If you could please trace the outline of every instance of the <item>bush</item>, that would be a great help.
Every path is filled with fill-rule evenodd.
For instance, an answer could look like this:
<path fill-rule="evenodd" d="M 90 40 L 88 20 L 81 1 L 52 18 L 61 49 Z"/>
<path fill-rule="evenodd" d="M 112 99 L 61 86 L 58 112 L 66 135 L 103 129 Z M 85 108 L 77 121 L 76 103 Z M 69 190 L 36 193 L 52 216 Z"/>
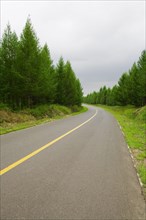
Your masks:
<path fill-rule="evenodd" d="M 72 112 L 77 112 L 81 110 L 81 107 L 80 107 L 76 105 L 72 106 L 71 107 Z"/>
<path fill-rule="evenodd" d="M 30 112 L 34 117 L 38 118 L 49 117 L 51 118 L 57 116 L 61 116 L 69 114 L 71 114 L 71 110 L 68 108 L 64 106 L 56 105 L 42 105 L 35 107 L 36 108 L 30 110 Z"/>
<path fill-rule="evenodd" d="M 55 108 L 56 106 L 56 110 L 57 109 L 61 112 L 66 115 L 67 114 L 71 114 L 72 110 L 71 112 L 71 109 L 65 106 L 58 105 L 54 105 Z"/>
<path fill-rule="evenodd" d="M 0 110 L 4 110 L 9 111 L 10 109 L 7 104 L 1 103 L 0 104 Z"/>
<path fill-rule="evenodd" d="M 12 112 L 9 110 L 10 111 L 6 110 L 8 111 L 4 110 L 0 110 L 0 123 L 19 123 L 28 121 L 33 120 L 34 120 L 34 117 L 32 115 L 28 115 L 23 113 L 18 113 Z"/>
<path fill-rule="evenodd" d="M 137 119 L 141 121 L 145 121 L 146 123 L 146 106 L 143 107 L 138 109 L 135 111 L 136 120 Z"/>
<path fill-rule="evenodd" d="M 39 106 L 38 106 L 32 109 L 30 109 L 30 115 L 31 113 L 34 117 L 39 118 L 46 117 L 48 114 L 48 105 L 41 105 Z"/>

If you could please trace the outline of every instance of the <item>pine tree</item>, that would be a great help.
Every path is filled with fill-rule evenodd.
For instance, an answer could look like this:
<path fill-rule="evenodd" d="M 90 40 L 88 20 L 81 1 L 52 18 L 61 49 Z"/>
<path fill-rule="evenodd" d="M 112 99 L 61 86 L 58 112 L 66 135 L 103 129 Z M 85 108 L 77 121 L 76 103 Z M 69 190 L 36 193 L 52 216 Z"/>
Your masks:
<path fill-rule="evenodd" d="M 70 62 L 68 60 L 66 64 L 65 65 L 65 69 L 64 67 L 65 72 L 63 85 L 64 87 L 64 98 L 63 103 L 68 106 L 72 106 L 76 104 L 77 87 L 76 86 L 76 78 L 71 66 Z"/>
<path fill-rule="evenodd" d="M 41 51 L 40 56 L 40 72 L 38 86 L 38 95 L 40 98 L 40 102 L 54 103 L 54 102 L 56 98 L 56 86 L 57 84 L 55 76 L 55 70 L 53 65 L 53 61 L 51 59 L 50 52 L 48 47 L 47 44 L 45 44 Z"/>
<path fill-rule="evenodd" d="M 65 63 L 64 65 L 64 61 L 63 58 L 62 56 L 59 60 L 59 61 L 55 70 L 56 74 L 57 87 L 56 94 L 56 103 L 61 104 L 65 103 L 64 102 L 65 97 L 64 86 L 65 68 L 64 70 Z"/>
<path fill-rule="evenodd" d="M 76 79 L 76 89 L 75 102 L 76 105 L 81 106 L 83 99 L 83 90 L 79 79 Z"/>
<path fill-rule="evenodd" d="M 119 98 L 119 87 L 117 85 L 113 86 L 113 88 L 111 89 L 110 98 L 110 105 L 114 106 L 115 105 L 119 105 L 120 104 L 118 100 Z"/>
<path fill-rule="evenodd" d="M 139 95 L 140 97 L 140 103 L 139 103 L 141 106 L 146 105 L 146 50 L 144 50 L 141 55 L 139 59 L 137 64 L 138 66 L 139 77 L 138 82 L 140 85 Z"/>
<path fill-rule="evenodd" d="M 118 91 L 119 98 L 118 96 L 119 103 L 121 103 L 121 105 L 127 105 L 130 101 L 129 86 L 130 82 L 130 78 L 128 73 L 124 73 L 120 78 L 118 82 L 119 86 Z"/>
<path fill-rule="evenodd" d="M 21 77 L 18 71 L 17 65 L 18 51 L 18 39 L 16 33 L 11 31 L 11 28 L 9 24 L 8 24 L 6 29 L 4 32 L 1 43 L 0 50 L 0 62 L 1 66 L 0 71 L 0 79 L 1 84 L 0 87 L 0 91 L 1 101 L 8 104 L 13 108 L 15 108 L 17 104 L 17 99 L 18 99 L 17 95 L 19 88 L 18 84 Z"/>
<path fill-rule="evenodd" d="M 108 87 L 106 94 L 106 105 L 111 105 L 111 91 L 113 91 L 109 88 Z"/>
<path fill-rule="evenodd" d="M 20 70 L 23 81 L 22 79 L 22 87 L 21 91 L 22 99 L 22 104 L 28 107 L 30 107 L 35 103 L 33 103 L 37 95 L 40 69 L 40 48 L 38 38 L 37 38 L 32 26 L 30 19 L 27 19 L 27 21 L 20 38 L 19 57 L 19 72 Z"/>
<path fill-rule="evenodd" d="M 43 48 L 40 47 L 38 38 L 37 37 L 32 26 L 30 19 L 28 18 L 19 40 L 18 39 L 16 33 L 11 31 L 10 25 L 8 25 L 0 42 L 0 63 L 1 67 L 0 72 L 0 102 L 4 102 L 10 106 L 14 109 L 18 108 L 31 107 L 38 104 L 49 103 L 56 103 L 64 105 L 81 105 L 82 99 L 82 88 L 79 80 L 77 79 L 69 61 L 65 65 L 62 57 L 61 57 L 56 68 L 54 68 L 53 63 L 51 59 L 50 52 L 46 43 Z"/>
<path fill-rule="evenodd" d="M 139 104 L 140 100 L 140 95 L 139 93 L 140 89 L 139 74 L 138 68 L 135 62 L 132 67 L 129 71 L 130 80 L 129 87 L 130 99 L 129 104 L 136 105 L 134 106 L 139 106 L 140 102 Z"/>

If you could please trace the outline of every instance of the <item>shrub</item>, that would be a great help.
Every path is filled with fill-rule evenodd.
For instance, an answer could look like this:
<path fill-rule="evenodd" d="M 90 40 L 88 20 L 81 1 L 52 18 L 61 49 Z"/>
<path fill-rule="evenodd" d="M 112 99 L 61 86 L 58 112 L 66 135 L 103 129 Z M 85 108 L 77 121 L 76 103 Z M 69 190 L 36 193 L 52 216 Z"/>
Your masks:
<path fill-rule="evenodd" d="M 81 110 L 81 107 L 80 107 L 76 105 L 72 106 L 71 107 L 72 112 L 76 112 Z"/>
<path fill-rule="evenodd" d="M 58 116 L 62 116 L 67 114 L 71 114 L 71 110 L 67 107 L 58 105 L 53 105 L 54 104 L 50 105 L 41 105 L 34 108 L 30 110 L 30 112 L 33 116 L 37 118 L 48 117 L 52 118 L 53 117 Z"/>
<path fill-rule="evenodd" d="M 1 103 L 0 104 L 0 110 L 6 110 L 6 111 L 10 110 L 10 109 L 7 104 Z"/>
<path fill-rule="evenodd" d="M 146 123 L 146 106 L 145 106 L 141 108 L 140 108 L 135 111 L 136 119 L 143 121 L 145 121 Z"/>

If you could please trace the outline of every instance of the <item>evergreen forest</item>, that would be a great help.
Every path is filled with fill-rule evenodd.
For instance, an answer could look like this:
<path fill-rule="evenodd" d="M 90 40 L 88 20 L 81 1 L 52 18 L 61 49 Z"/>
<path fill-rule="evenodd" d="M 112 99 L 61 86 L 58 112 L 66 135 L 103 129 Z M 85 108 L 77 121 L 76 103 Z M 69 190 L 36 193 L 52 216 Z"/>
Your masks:
<path fill-rule="evenodd" d="M 58 104 L 68 106 L 73 106 L 75 105 L 80 106 L 82 102 L 82 98 L 83 94 L 81 84 L 79 80 L 76 76 L 69 61 L 65 63 L 62 56 L 59 60 L 56 66 L 53 63 L 47 43 L 42 47 L 40 46 L 39 41 L 33 27 L 30 19 L 28 18 L 26 22 L 25 26 L 19 38 L 18 37 L 15 32 L 11 30 L 10 24 L 8 24 L 3 34 L 0 44 L 0 103 L 6 104 L 12 109 L 17 109 L 32 108 L 35 106 L 42 104 Z"/>
<path fill-rule="evenodd" d="M 91 104 L 100 104 L 112 106 L 117 106 L 133 105 L 139 107 L 146 105 L 146 50 L 143 50 L 141 54 L 138 61 L 133 64 L 131 68 L 128 72 L 123 73 L 119 80 L 117 85 L 113 86 L 113 88 L 108 88 L 105 86 L 101 87 L 99 91 L 95 91 L 89 94 L 85 97 L 84 98 L 84 102 Z"/>

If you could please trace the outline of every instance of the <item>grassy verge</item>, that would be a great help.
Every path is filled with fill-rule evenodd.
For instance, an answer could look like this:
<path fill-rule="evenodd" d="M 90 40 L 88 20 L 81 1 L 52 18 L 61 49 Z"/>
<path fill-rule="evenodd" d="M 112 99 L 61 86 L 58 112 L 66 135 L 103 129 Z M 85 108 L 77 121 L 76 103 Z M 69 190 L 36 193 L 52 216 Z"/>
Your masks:
<path fill-rule="evenodd" d="M 0 111 L 0 134 L 3 134 L 18 130 L 19 130 L 30 127 L 40 124 L 48 122 L 66 117 L 70 115 L 74 115 L 82 113 L 87 111 L 88 110 L 86 107 L 82 106 L 80 107 L 74 106 L 70 108 L 68 107 L 57 105 L 40 105 L 35 108 L 31 109 L 25 109 L 21 111 L 12 111 L 8 108 L 1 108 Z"/>
<path fill-rule="evenodd" d="M 120 124 L 124 133 L 126 140 L 127 143 L 131 149 L 132 153 L 133 154 L 136 167 L 139 174 L 142 182 L 144 186 L 144 193 L 146 197 L 146 106 L 141 108 L 136 108 L 132 106 L 123 106 L 125 107 L 117 106 L 107 106 L 99 105 L 97 106 L 103 108 L 106 110 L 112 113 Z"/>

